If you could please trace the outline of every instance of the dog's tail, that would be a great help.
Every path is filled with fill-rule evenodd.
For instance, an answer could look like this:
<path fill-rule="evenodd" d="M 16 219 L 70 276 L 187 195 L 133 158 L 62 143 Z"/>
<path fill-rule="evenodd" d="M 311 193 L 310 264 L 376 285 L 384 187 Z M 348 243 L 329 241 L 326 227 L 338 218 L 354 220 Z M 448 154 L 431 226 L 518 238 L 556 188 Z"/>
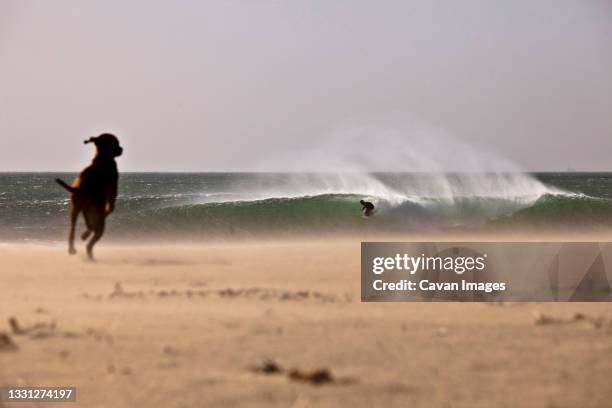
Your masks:
<path fill-rule="evenodd" d="M 69 185 L 62 180 L 58 178 L 56 178 L 55 181 L 60 185 L 70 192 L 75 193 L 79 191 L 79 189 Z"/>

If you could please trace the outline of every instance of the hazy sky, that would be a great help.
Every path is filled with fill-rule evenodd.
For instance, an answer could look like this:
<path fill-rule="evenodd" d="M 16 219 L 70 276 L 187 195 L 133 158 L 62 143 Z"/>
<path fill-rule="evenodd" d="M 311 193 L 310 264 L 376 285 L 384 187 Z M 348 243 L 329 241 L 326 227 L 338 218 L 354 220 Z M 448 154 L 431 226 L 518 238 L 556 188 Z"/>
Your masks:
<path fill-rule="evenodd" d="M 0 0 L 0 170 L 78 170 L 89 161 L 93 148 L 82 145 L 82 139 L 104 130 L 118 133 L 126 152 L 119 162 L 121 170 L 193 171 L 282 169 L 295 152 L 323 150 L 346 123 L 363 125 L 376 134 L 378 123 L 395 126 L 382 118 L 405 118 L 440 129 L 463 144 L 483 146 L 519 164 L 524 170 L 612 170 L 612 0 L 337 1 L 333 0 L 299 1 L 218 1 Z M 428 137 L 408 126 L 397 129 L 408 150 L 416 137 Z"/>

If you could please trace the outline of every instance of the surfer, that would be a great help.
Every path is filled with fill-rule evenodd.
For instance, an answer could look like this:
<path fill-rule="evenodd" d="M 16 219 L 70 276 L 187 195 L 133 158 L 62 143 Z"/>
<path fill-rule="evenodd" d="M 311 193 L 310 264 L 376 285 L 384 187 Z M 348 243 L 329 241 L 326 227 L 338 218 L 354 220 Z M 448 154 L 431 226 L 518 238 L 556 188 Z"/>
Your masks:
<path fill-rule="evenodd" d="M 365 200 L 360 200 L 361 206 L 362 204 L 362 209 L 364 216 L 368 216 L 372 215 L 373 212 L 375 207 L 374 206 L 371 202 L 363 201 Z"/>

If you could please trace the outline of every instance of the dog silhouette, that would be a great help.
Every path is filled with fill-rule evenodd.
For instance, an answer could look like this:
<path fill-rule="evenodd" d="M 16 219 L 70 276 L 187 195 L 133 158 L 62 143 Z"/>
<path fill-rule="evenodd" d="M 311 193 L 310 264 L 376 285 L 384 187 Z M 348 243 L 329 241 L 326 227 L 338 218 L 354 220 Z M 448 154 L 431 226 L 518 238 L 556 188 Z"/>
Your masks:
<path fill-rule="evenodd" d="M 85 144 L 94 143 L 96 147 L 96 154 L 91 164 L 83 170 L 70 186 L 59 178 L 55 181 L 71 193 L 70 226 L 68 244 L 69 254 L 75 254 L 74 239 L 78 216 L 82 211 L 87 229 L 81 236 L 84 241 L 93 233 L 93 235 L 87 244 L 87 256 L 93 261 L 93 247 L 104 233 L 106 217 L 114 210 L 118 188 L 118 179 L 119 175 L 115 159 L 122 154 L 123 150 L 116 136 L 107 132 L 84 141 Z"/>

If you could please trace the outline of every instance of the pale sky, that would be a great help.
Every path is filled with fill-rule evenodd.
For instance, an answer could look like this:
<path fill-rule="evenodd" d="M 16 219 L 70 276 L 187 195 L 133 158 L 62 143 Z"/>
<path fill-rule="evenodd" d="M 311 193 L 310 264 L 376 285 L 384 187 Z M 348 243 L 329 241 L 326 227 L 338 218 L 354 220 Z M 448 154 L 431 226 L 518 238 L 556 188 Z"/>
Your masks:
<path fill-rule="evenodd" d="M 409 118 L 435 128 L 466 145 L 483 146 L 527 171 L 566 169 L 612 171 L 612 2 L 608 0 L 566 0 L 358 1 L 354 0 L 252 1 L 0 0 L 0 171 L 30 171 L 78 170 L 89 161 L 93 150 L 81 140 L 104 130 L 118 134 L 126 152 L 118 161 L 122 171 L 211 171 L 290 170 L 287 158 L 300 151 L 324 151 L 339 128 L 355 122 L 375 132 L 381 117 Z M 408 126 L 397 130 L 407 150 L 416 137 L 427 137 Z M 310 164 L 316 171 L 316 155 Z"/>

